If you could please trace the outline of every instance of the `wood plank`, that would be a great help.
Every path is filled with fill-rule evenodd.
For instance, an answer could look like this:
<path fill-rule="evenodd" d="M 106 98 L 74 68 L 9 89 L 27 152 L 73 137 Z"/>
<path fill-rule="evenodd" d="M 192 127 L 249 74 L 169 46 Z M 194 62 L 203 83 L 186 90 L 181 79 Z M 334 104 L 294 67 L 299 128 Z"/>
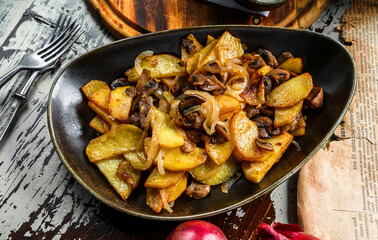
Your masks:
<path fill-rule="evenodd" d="M 324 9 L 329 0 L 289 0 L 283 5 L 271 11 L 268 17 L 261 16 L 223 7 L 206 1 L 202 1 L 184 0 L 180 1 L 170 0 L 111 0 L 87 0 L 89 4 L 93 6 L 96 12 L 100 17 L 105 27 L 119 38 L 138 35 L 142 33 L 196 26 L 224 24 L 242 24 L 272 26 L 289 27 L 305 29 L 312 24 Z"/>

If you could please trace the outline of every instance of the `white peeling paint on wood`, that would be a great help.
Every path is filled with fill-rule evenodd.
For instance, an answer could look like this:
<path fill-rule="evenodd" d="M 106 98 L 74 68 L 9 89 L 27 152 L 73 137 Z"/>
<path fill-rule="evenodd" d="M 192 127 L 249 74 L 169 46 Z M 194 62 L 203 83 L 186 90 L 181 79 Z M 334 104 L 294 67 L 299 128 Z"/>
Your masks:
<path fill-rule="evenodd" d="M 64 167 L 56 154 L 50 139 L 47 127 L 47 118 L 46 114 L 48 94 L 53 80 L 57 74 L 56 70 L 53 74 L 47 73 L 40 77 L 30 94 L 27 103 L 22 107 L 17 115 L 16 120 L 0 145 L 0 239 L 6 239 L 11 237 L 13 232 L 23 229 L 26 237 L 34 237 L 38 238 L 38 234 L 52 232 L 56 239 L 72 225 L 86 225 L 98 206 L 99 202 L 77 183 Z M 60 13 L 64 12 L 78 20 L 87 31 L 64 57 L 61 66 L 65 65 L 73 58 L 95 47 L 101 46 L 115 40 L 97 22 L 89 11 L 84 1 L 69 0 L 63 1 L 9 1 L 1 4 L 0 17 L 1 21 L 0 28 L 0 75 L 4 74 L 17 64 L 25 54 L 39 48 L 50 35 L 52 29 L 49 23 L 56 22 Z M 13 78 L 12 82 L 0 90 L 0 101 L 2 105 L 0 109 L 0 114 L 4 113 L 4 104 L 10 100 L 10 96 L 25 78 L 29 74 L 22 73 Z"/>

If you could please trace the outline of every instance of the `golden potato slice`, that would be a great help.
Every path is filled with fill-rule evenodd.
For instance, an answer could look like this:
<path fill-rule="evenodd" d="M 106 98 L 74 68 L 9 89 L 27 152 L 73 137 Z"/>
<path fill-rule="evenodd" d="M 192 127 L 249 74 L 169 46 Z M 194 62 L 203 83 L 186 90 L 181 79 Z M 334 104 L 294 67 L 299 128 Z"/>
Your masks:
<path fill-rule="evenodd" d="M 213 161 L 218 165 L 222 165 L 231 155 L 235 147 L 231 140 L 221 144 L 217 144 L 205 143 L 205 148 L 206 152 L 211 159 Z"/>
<path fill-rule="evenodd" d="M 126 70 L 125 75 L 126 76 L 128 81 L 132 83 L 136 83 L 139 80 L 140 76 L 137 72 L 135 68 L 133 66 L 133 68 Z"/>
<path fill-rule="evenodd" d="M 180 134 L 172 125 L 170 116 L 156 109 L 153 109 L 154 113 L 151 123 L 152 130 L 154 131 L 158 131 L 157 133 L 157 137 L 159 145 L 166 148 L 175 148 L 184 145 L 184 139 Z M 158 115 L 160 115 L 160 119 L 163 119 L 162 123 L 157 124 Z"/>
<path fill-rule="evenodd" d="M 214 41 L 212 42 L 203 48 L 203 49 L 187 59 L 185 64 L 187 73 L 190 75 L 192 75 L 198 67 L 203 58 L 209 54 L 217 43 L 217 41 Z"/>
<path fill-rule="evenodd" d="M 221 167 L 216 164 L 210 159 L 208 159 L 205 163 L 190 170 L 190 173 L 193 177 L 195 179 L 198 181 L 210 178 L 211 177 L 218 173 L 220 171 Z"/>
<path fill-rule="evenodd" d="M 282 84 L 273 89 L 266 97 L 266 104 L 271 107 L 277 107 L 281 108 L 290 107 L 298 103 L 307 97 L 313 87 L 313 84 L 311 74 L 305 73 L 293 78 Z"/>
<path fill-rule="evenodd" d="M 303 71 L 303 67 L 304 69 L 303 63 L 301 58 L 289 58 L 280 64 L 277 68 L 287 70 L 296 74 L 301 74 Z"/>
<path fill-rule="evenodd" d="M 221 65 L 225 65 L 225 64 L 228 60 L 241 57 L 244 53 L 244 52 L 240 39 L 237 38 L 233 36 L 228 32 L 227 31 L 222 34 L 218 41 L 214 41 L 209 44 L 210 45 L 216 43 L 216 44 L 205 58 L 201 61 L 199 65 L 199 69 L 203 69 L 201 68 L 209 61 L 216 60 L 216 59 L 220 61 Z"/>
<path fill-rule="evenodd" d="M 172 186 L 176 184 L 182 177 L 185 173 L 186 172 L 177 172 L 165 171 L 165 175 L 160 175 L 158 171 L 157 167 L 155 167 L 150 174 L 144 184 L 144 187 L 149 188 L 167 188 Z"/>
<path fill-rule="evenodd" d="M 142 69 L 146 69 L 150 71 L 152 79 L 166 77 L 174 77 L 178 75 L 182 75 L 186 72 L 183 66 L 181 66 L 181 59 L 169 54 L 160 54 L 158 55 L 148 56 L 142 59 L 140 65 Z"/>
<path fill-rule="evenodd" d="M 258 136 L 258 129 L 256 123 L 252 121 L 247 117 L 243 111 L 240 111 L 231 118 L 230 125 L 231 140 L 235 147 L 236 156 L 237 156 L 239 160 L 251 161 L 255 161 L 263 156 L 260 148 L 256 145 L 255 141 Z"/>
<path fill-rule="evenodd" d="M 129 161 L 131 165 L 134 169 L 141 170 L 143 171 L 148 169 L 151 167 L 151 163 L 148 163 L 144 153 L 143 151 L 138 152 L 132 151 L 133 152 L 122 153 L 123 157 Z"/>
<path fill-rule="evenodd" d="M 175 201 L 185 190 L 187 186 L 187 183 L 188 175 L 186 172 L 181 178 L 178 183 L 177 183 L 171 187 L 167 190 L 168 193 L 172 191 L 172 192 L 169 196 L 167 200 L 168 203 Z"/>
<path fill-rule="evenodd" d="M 110 127 L 100 116 L 96 115 L 91 121 L 89 124 L 90 128 L 91 127 L 100 133 L 103 134 L 109 131 L 110 129 Z"/>
<path fill-rule="evenodd" d="M 142 134 L 142 130 L 136 126 L 124 124 L 113 128 L 108 132 L 90 141 L 86 149 L 86 153 L 90 161 L 94 162 L 112 157 L 119 155 L 123 153 L 135 150 L 137 144 Z"/>
<path fill-rule="evenodd" d="M 247 87 L 245 91 L 240 94 L 241 97 L 251 106 L 263 105 L 265 102 L 264 86 L 264 82 L 260 80 L 255 84 L 251 84 Z"/>
<path fill-rule="evenodd" d="M 165 149 L 166 152 L 164 156 L 164 167 L 166 170 L 173 171 L 188 171 L 202 164 L 206 161 L 207 157 L 205 150 L 200 148 L 196 148 L 193 152 L 187 153 L 182 152 L 180 148 L 169 148 Z"/>
<path fill-rule="evenodd" d="M 301 111 L 302 109 L 303 104 L 303 100 L 291 107 L 285 108 L 276 108 L 274 114 L 274 125 L 276 128 L 286 126 L 284 125 L 289 125 L 293 123 L 295 119 Z"/>
<path fill-rule="evenodd" d="M 220 121 L 225 122 L 230 120 L 234 114 L 234 113 L 238 111 L 232 111 L 234 112 L 230 112 L 223 114 L 222 113 L 219 117 Z"/>
<path fill-rule="evenodd" d="M 118 87 L 112 91 L 111 92 L 109 98 L 108 108 L 109 110 L 109 114 L 117 120 L 121 122 L 126 122 L 127 119 L 131 108 L 133 98 L 129 96 L 125 93 L 125 90 L 131 86 L 124 86 L 122 87 Z"/>
<path fill-rule="evenodd" d="M 108 84 L 106 82 L 98 80 L 92 80 L 89 82 L 81 88 L 84 94 L 87 98 L 94 93 L 99 90 L 99 89 L 108 87 Z"/>
<path fill-rule="evenodd" d="M 146 204 L 156 213 L 160 213 L 163 207 L 163 203 L 162 198 L 160 192 L 161 189 L 153 188 L 146 188 Z"/>
<path fill-rule="evenodd" d="M 239 171 L 240 167 L 240 162 L 237 161 L 234 157 L 230 157 L 225 163 L 220 166 L 220 169 L 218 173 L 211 177 L 203 180 L 199 180 L 200 183 L 211 185 L 217 185 L 225 182 Z"/>
<path fill-rule="evenodd" d="M 101 88 L 92 94 L 88 97 L 89 101 L 90 101 L 96 104 L 97 106 L 106 111 L 108 111 L 108 106 L 109 98 L 111 90 L 108 85 L 104 86 L 106 87 Z"/>
<path fill-rule="evenodd" d="M 259 183 L 261 180 L 276 162 L 278 162 L 280 158 L 283 154 L 291 142 L 293 138 L 293 136 L 286 132 L 282 134 L 277 136 L 273 136 L 272 138 L 265 140 L 272 144 L 274 149 L 273 154 L 268 152 L 269 151 L 264 151 L 264 157 L 266 153 L 268 156 L 262 158 L 267 159 L 263 162 L 242 162 L 242 169 L 245 176 L 249 181 L 255 183 Z"/>
<path fill-rule="evenodd" d="M 261 76 L 265 76 L 266 75 L 272 70 L 274 69 L 268 65 L 266 65 L 262 67 L 253 72 L 251 76 L 251 83 L 255 84 L 256 83 L 261 79 Z"/>
<path fill-rule="evenodd" d="M 301 127 L 293 131 L 288 132 L 290 133 L 290 134 L 296 137 L 300 136 L 304 136 L 305 134 L 305 127 Z"/>
<path fill-rule="evenodd" d="M 131 165 L 129 161 L 125 160 L 121 161 L 123 162 L 120 162 L 116 172 L 117 176 L 118 176 L 127 183 L 134 189 L 135 188 L 139 185 L 141 175 L 141 171 L 139 170 L 134 169 Z"/>
<path fill-rule="evenodd" d="M 236 98 L 224 95 L 220 95 L 215 97 L 216 100 L 219 108 L 219 113 L 220 115 L 238 110 L 241 110 L 241 106 L 239 101 Z"/>
<path fill-rule="evenodd" d="M 116 174 L 118 167 L 120 162 L 124 161 L 123 157 L 119 156 L 115 156 L 117 157 L 114 157 L 95 162 L 95 163 L 99 169 L 103 174 L 109 182 L 110 184 L 116 191 L 121 197 L 125 201 L 129 196 L 132 191 L 133 188 L 121 178 Z"/>
<path fill-rule="evenodd" d="M 180 47 L 181 49 L 181 57 L 182 61 L 184 61 L 195 54 L 196 53 L 203 49 L 203 47 L 194 36 L 193 34 L 190 34 L 185 38 L 192 41 L 194 46 L 195 46 L 195 50 L 191 53 L 189 54 L 184 46 L 181 45 Z"/>
<path fill-rule="evenodd" d="M 105 111 L 101 108 L 99 107 L 95 104 L 91 102 L 88 102 L 88 106 L 102 119 L 110 126 L 118 126 L 119 124 L 116 120 Z M 106 126 L 103 127 L 106 128 Z"/>
<path fill-rule="evenodd" d="M 212 37 L 214 36 L 208 35 L 207 36 L 206 45 L 207 45 L 216 40 L 216 38 Z"/>

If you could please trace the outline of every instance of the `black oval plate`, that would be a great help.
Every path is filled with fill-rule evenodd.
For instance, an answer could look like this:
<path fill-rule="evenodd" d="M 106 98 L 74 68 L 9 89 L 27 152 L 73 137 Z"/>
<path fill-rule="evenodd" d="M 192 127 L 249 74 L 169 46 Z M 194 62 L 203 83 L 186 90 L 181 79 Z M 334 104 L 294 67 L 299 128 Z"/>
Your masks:
<path fill-rule="evenodd" d="M 243 205 L 269 192 L 295 173 L 305 164 L 330 137 L 345 113 L 352 99 L 356 82 L 356 71 L 353 59 L 346 49 L 339 43 L 325 36 L 311 32 L 284 28 L 242 26 L 208 26 L 167 31 L 149 34 L 118 41 L 96 49 L 77 58 L 64 67 L 57 76 L 51 88 L 48 106 L 48 121 L 50 134 L 55 147 L 61 160 L 77 181 L 96 197 L 106 204 L 120 211 L 139 217 L 160 220 L 185 220 L 201 218 L 221 213 Z M 262 48 L 270 49 L 277 57 L 282 51 L 290 51 L 295 56 L 300 57 L 304 60 L 305 71 L 310 73 L 313 77 L 314 85 L 321 85 L 325 92 L 325 103 L 322 109 L 304 111 L 307 118 L 306 136 L 295 138 L 303 150 L 298 152 L 294 146 L 290 146 L 279 162 L 273 167 L 259 184 L 250 183 L 244 178 L 238 181 L 230 190 L 228 194 L 222 193 L 219 186 L 213 188 L 209 196 L 200 200 L 194 200 L 182 195 L 175 203 L 174 212 L 170 214 L 163 210 L 160 214 L 156 214 L 145 204 L 145 191 L 143 187 L 136 188 L 127 201 L 123 201 L 112 188 L 94 164 L 90 163 L 85 154 L 85 149 L 89 141 L 97 136 L 95 131 L 88 126 L 89 122 L 96 114 L 88 107 L 86 99 L 79 89 L 93 78 L 109 82 L 124 75 L 125 70 L 132 67 L 136 56 L 141 52 L 148 49 L 152 50 L 156 53 L 167 53 L 180 56 L 180 40 L 190 33 L 197 37 L 201 43 L 205 43 L 207 34 L 218 37 L 226 30 L 243 41 L 248 47 L 247 52 Z"/>

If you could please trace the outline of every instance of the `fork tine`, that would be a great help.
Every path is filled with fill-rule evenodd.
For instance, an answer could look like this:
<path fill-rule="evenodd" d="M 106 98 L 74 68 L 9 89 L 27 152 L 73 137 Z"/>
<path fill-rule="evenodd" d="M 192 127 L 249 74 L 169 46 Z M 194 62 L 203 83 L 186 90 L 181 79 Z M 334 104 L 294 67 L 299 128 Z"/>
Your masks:
<path fill-rule="evenodd" d="M 82 29 L 77 35 L 76 33 L 76 37 L 72 39 L 71 37 L 72 40 L 69 44 L 65 45 L 65 46 L 62 50 L 49 60 L 47 61 L 49 65 L 50 64 L 57 60 L 71 47 L 84 32 Z M 73 34 L 72 37 L 74 36 Z"/>
<path fill-rule="evenodd" d="M 68 41 L 74 37 L 76 33 L 80 30 L 80 26 L 76 25 L 75 28 L 73 28 L 58 42 L 53 46 L 48 49 L 43 53 L 42 53 L 40 57 L 44 59 L 46 59 L 50 57 L 54 54 L 60 49 L 61 49 L 61 46 L 64 46 Z"/>
<path fill-rule="evenodd" d="M 50 36 L 45 45 L 49 44 L 56 36 L 59 29 L 62 24 L 64 24 L 65 18 L 66 20 L 66 15 L 60 14 L 59 18 L 54 28 L 53 32 Z"/>
<path fill-rule="evenodd" d="M 76 20 L 75 22 L 71 24 L 57 37 L 51 42 L 42 48 L 37 51 L 37 52 L 35 53 L 40 54 L 51 47 L 52 46 L 53 46 L 62 39 L 69 30 L 73 28 L 72 27 L 76 24 Z"/>

